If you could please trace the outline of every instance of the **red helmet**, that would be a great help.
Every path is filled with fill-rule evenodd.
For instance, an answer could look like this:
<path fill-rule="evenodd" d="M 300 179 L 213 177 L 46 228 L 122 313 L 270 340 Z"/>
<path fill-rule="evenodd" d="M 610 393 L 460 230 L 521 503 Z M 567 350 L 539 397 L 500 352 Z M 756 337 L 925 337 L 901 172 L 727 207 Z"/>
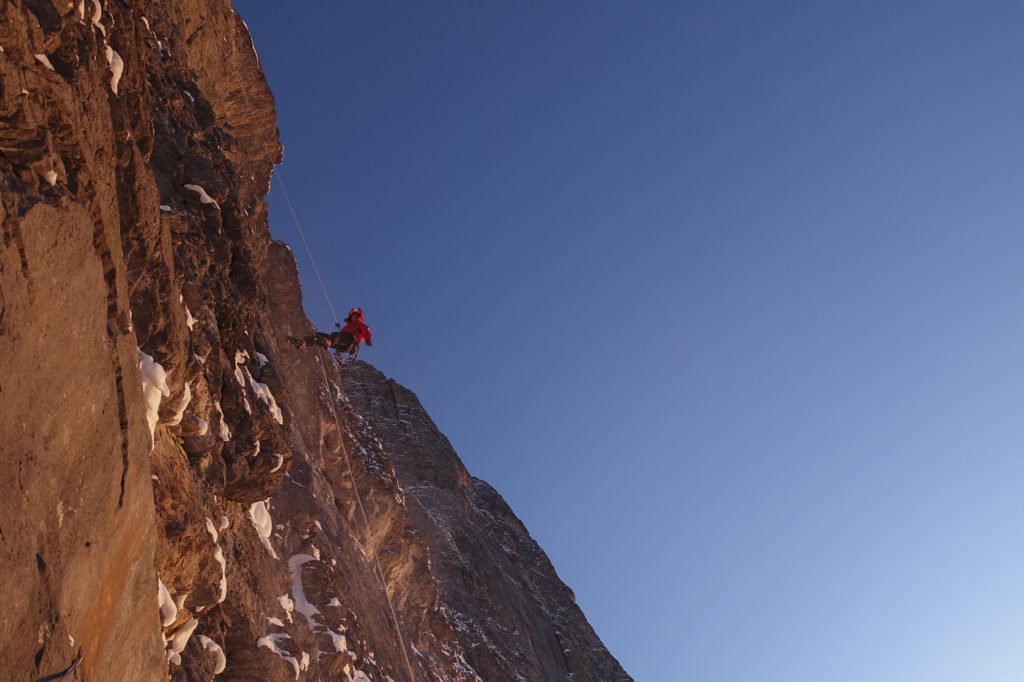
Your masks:
<path fill-rule="evenodd" d="M 345 319 L 346 322 L 351 322 L 353 317 L 357 318 L 362 319 L 363 315 L 362 309 L 358 307 L 354 307 L 349 310 L 348 315 Z"/>

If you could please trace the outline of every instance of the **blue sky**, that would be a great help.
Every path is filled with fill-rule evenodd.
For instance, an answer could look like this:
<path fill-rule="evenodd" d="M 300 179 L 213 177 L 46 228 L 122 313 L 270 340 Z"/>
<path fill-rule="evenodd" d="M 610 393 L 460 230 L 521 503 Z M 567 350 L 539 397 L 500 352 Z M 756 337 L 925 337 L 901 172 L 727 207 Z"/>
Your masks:
<path fill-rule="evenodd" d="M 471 469 L 498 488 L 550 556 L 607 646 L 638 681 L 997 682 L 1024 679 L 1024 495 L 1024 328 L 1020 306 L 1024 289 L 1024 52 L 1019 34 L 1024 6 L 1009 2 L 536 2 L 404 1 L 295 4 L 238 0 L 276 97 L 285 153 L 284 178 L 338 308 L 362 305 L 379 341 L 362 356 L 416 392 Z M 310 318 L 326 329 L 331 319 L 298 249 Z M 276 185 L 269 198 L 274 236 L 298 244 Z"/>

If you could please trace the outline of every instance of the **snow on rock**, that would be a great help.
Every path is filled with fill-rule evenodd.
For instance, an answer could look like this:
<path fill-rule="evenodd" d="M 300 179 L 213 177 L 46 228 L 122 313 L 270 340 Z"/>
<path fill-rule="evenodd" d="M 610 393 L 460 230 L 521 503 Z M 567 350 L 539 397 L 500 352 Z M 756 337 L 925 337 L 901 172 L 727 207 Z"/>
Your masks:
<path fill-rule="evenodd" d="M 219 401 L 214 401 L 214 408 L 219 417 L 218 437 L 223 441 L 226 442 L 231 439 L 232 433 L 226 423 L 222 409 Z"/>
<path fill-rule="evenodd" d="M 219 544 L 219 534 L 212 520 L 207 516 L 205 522 L 207 531 L 209 532 L 215 545 L 215 550 L 214 557 L 220 566 L 221 570 L 221 576 L 219 584 L 219 594 L 217 603 L 224 603 L 227 593 L 226 562 L 223 552 Z"/>
<path fill-rule="evenodd" d="M 124 63 L 120 55 L 110 46 L 106 44 L 105 51 L 106 57 L 112 74 L 110 82 L 110 89 L 116 96 L 118 93 L 118 85 L 123 73 Z"/>
<path fill-rule="evenodd" d="M 284 628 L 284 623 L 279 619 L 275 617 L 268 617 L 268 623 L 280 627 Z"/>
<path fill-rule="evenodd" d="M 266 647 L 292 666 L 295 674 L 295 679 L 298 679 L 300 674 L 300 666 L 297 660 L 286 651 L 278 646 L 277 642 L 284 639 L 290 639 L 289 635 L 282 633 L 276 633 L 274 634 L 269 634 L 257 640 L 257 647 Z"/>
<path fill-rule="evenodd" d="M 250 383 L 255 394 L 266 403 L 274 419 L 278 424 L 283 425 L 283 416 L 275 398 L 267 385 L 257 381 L 246 370 Z"/>
<path fill-rule="evenodd" d="M 322 613 L 306 599 L 301 576 L 301 567 L 308 562 L 315 561 L 314 557 L 308 554 L 297 554 L 289 558 L 288 563 L 291 576 L 291 586 L 292 598 L 295 603 L 295 610 L 304 616 L 311 630 L 315 630 L 323 626 L 314 620 L 314 616 Z"/>
<path fill-rule="evenodd" d="M 57 182 L 58 178 L 57 173 L 53 170 L 49 170 L 43 174 L 44 179 L 47 181 L 50 186 L 55 186 Z"/>
<path fill-rule="evenodd" d="M 169 643 L 167 653 L 168 661 L 177 665 L 181 665 L 181 660 L 180 655 L 198 624 L 198 620 L 192 618 L 175 630 Z"/>
<path fill-rule="evenodd" d="M 226 515 L 222 515 L 220 520 L 218 529 L 221 531 L 228 529 L 230 525 L 230 521 Z"/>
<path fill-rule="evenodd" d="M 213 672 L 215 676 L 223 672 L 226 667 L 226 657 L 221 646 L 207 636 L 197 633 L 196 637 L 203 649 L 214 654 L 216 660 Z"/>
<path fill-rule="evenodd" d="M 207 421 L 201 418 L 195 417 L 199 428 L 196 435 L 200 436 L 204 436 L 208 434 L 209 430 L 209 425 Z"/>
<path fill-rule="evenodd" d="M 162 627 L 166 628 L 173 624 L 177 616 L 177 608 L 169 591 L 162 581 L 158 577 L 158 600 Z"/>
<path fill-rule="evenodd" d="M 300 669 L 304 671 L 308 669 L 310 662 L 310 657 L 308 653 L 303 651 L 300 658 Z"/>
<path fill-rule="evenodd" d="M 219 541 L 219 535 L 217 529 L 212 520 L 208 517 L 206 517 L 205 520 L 206 529 L 210 534 L 215 544 Z"/>
<path fill-rule="evenodd" d="M 333 598 L 329 601 L 327 605 L 329 606 L 340 607 L 341 605 L 339 601 L 335 596 L 334 598 Z"/>
<path fill-rule="evenodd" d="M 159 204 L 159 209 L 163 212 L 170 212 L 173 210 L 172 209 L 169 205 L 165 205 L 161 204 L 160 206 Z"/>
<path fill-rule="evenodd" d="M 206 190 L 201 186 L 193 184 L 185 184 L 184 187 L 198 194 L 200 202 L 203 204 L 211 204 L 219 209 L 219 204 L 207 194 Z"/>
<path fill-rule="evenodd" d="M 186 382 L 183 395 L 179 403 L 175 408 L 173 416 L 166 422 L 170 425 L 178 425 L 182 420 L 185 410 L 190 402 L 192 397 L 190 385 Z"/>
<path fill-rule="evenodd" d="M 347 644 L 346 637 L 329 629 L 325 629 L 326 632 L 331 638 L 336 652 L 343 652 L 347 651 Z"/>
<path fill-rule="evenodd" d="M 275 461 L 275 465 L 270 471 L 271 474 L 279 470 L 283 464 L 284 460 L 284 456 L 281 454 L 274 454 Z"/>
<path fill-rule="evenodd" d="M 271 534 L 273 529 L 272 519 L 267 505 L 267 501 L 260 501 L 249 506 L 248 513 L 252 523 L 264 547 L 273 559 L 279 559 L 270 541 Z"/>
<path fill-rule="evenodd" d="M 93 0 L 94 8 L 91 20 L 92 25 L 100 30 L 103 35 L 106 35 L 105 27 L 101 22 L 103 10 L 100 0 Z M 81 11 L 84 11 L 84 6 Z"/>
<path fill-rule="evenodd" d="M 215 550 L 214 557 L 221 567 L 221 577 L 219 583 L 219 594 L 217 604 L 222 603 L 226 600 L 227 591 L 226 562 L 221 547 L 218 545 Z"/>
<path fill-rule="evenodd" d="M 284 611 L 285 611 L 288 622 L 293 622 L 292 613 L 294 609 L 294 601 L 286 594 L 278 597 L 278 601 Z"/>
<path fill-rule="evenodd" d="M 34 58 L 40 63 L 51 71 L 55 71 L 54 67 L 48 58 L 46 54 L 42 53 L 34 54 Z"/>
<path fill-rule="evenodd" d="M 186 305 L 185 309 L 186 315 L 186 323 L 190 331 L 192 331 L 197 321 L 193 316 L 190 311 Z"/>
<path fill-rule="evenodd" d="M 151 439 L 155 438 L 155 427 L 159 420 L 159 407 L 162 398 L 170 397 L 171 393 L 166 381 L 167 374 L 161 365 L 155 362 L 153 358 L 139 349 L 138 351 L 140 372 L 142 376 L 142 383 L 143 397 L 146 408 L 146 416 L 151 434 Z"/>
<path fill-rule="evenodd" d="M 258 363 L 261 368 L 270 363 L 266 355 L 262 354 L 264 353 L 257 352 L 257 359 Z"/>

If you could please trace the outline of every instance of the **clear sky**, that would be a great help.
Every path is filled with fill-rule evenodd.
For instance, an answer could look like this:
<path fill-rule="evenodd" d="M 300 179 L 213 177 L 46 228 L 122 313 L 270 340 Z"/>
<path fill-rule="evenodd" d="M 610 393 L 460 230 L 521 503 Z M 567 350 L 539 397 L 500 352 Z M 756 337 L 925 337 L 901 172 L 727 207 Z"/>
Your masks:
<path fill-rule="evenodd" d="M 388 0 L 293 3 L 239 0 L 275 94 L 285 151 L 284 178 L 338 308 L 362 305 L 379 341 L 362 357 L 416 392 L 471 469 L 499 489 L 549 555 L 608 648 L 643 682 L 1019 682 L 1024 676 L 1024 230 L 1024 6 L 1019 2 L 749 2 Z M 331 321 L 299 248 L 308 314 L 324 329 Z M 298 245 L 276 185 L 270 196 L 273 234 Z"/>

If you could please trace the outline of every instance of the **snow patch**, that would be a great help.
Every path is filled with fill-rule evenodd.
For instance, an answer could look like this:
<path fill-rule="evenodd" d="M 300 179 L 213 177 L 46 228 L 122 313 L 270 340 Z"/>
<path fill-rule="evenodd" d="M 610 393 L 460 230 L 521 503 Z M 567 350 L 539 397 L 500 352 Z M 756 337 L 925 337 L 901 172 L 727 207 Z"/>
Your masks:
<path fill-rule="evenodd" d="M 268 553 L 274 560 L 279 559 L 270 541 L 273 525 L 271 516 L 267 505 L 267 501 L 260 501 L 250 505 L 248 512 L 253 525 L 256 530 L 261 542 Z"/>
<path fill-rule="evenodd" d="M 177 616 L 177 608 L 169 591 L 162 581 L 158 577 L 158 600 L 162 627 L 166 628 L 173 624 Z"/>
<path fill-rule="evenodd" d="M 118 85 L 123 73 L 124 63 L 120 55 L 108 45 L 106 45 L 105 52 L 106 56 L 111 72 L 110 88 L 116 96 L 118 93 Z"/>
<path fill-rule="evenodd" d="M 274 419 L 278 424 L 283 425 L 283 416 L 275 398 L 267 385 L 257 381 L 246 370 L 250 383 L 255 394 L 266 403 Z"/>
<path fill-rule="evenodd" d="M 197 321 L 193 316 L 190 311 L 186 305 L 185 309 L 186 315 L 186 323 L 190 331 L 192 331 Z"/>
<path fill-rule="evenodd" d="M 103 9 L 100 0 L 93 0 L 94 8 L 91 20 L 92 25 L 100 30 L 103 35 L 106 36 L 105 27 L 101 22 Z M 84 5 L 80 11 L 84 13 Z"/>
<path fill-rule="evenodd" d="M 340 607 L 341 605 L 339 601 L 339 600 L 335 597 L 329 601 L 327 605 L 330 606 L 336 607 Z"/>
<path fill-rule="evenodd" d="M 262 354 L 264 353 L 257 352 L 257 359 L 258 363 L 261 368 L 270 363 L 266 355 Z"/>
<path fill-rule="evenodd" d="M 40 63 L 51 71 L 55 71 L 54 67 L 48 58 L 46 54 L 42 53 L 34 54 L 34 58 Z"/>
<path fill-rule="evenodd" d="M 275 617 L 268 617 L 268 623 L 280 627 L 284 627 L 284 623 L 279 619 Z"/>
<path fill-rule="evenodd" d="M 284 460 L 284 456 L 281 454 L 274 454 L 276 461 L 275 465 L 270 471 L 271 474 L 279 470 L 283 464 Z"/>
<path fill-rule="evenodd" d="M 221 570 L 221 576 L 219 584 L 219 593 L 217 603 L 222 603 L 226 600 L 227 590 L 226 565 L 225 557 L 219 543 L 219 534 L 212 520 L 207 516 L 205 520 L 207 530 L 210 534 L 215 545 L 214 558 L 220 566 Z"/>
<path fill-rule="evenodd" d="M 184 187 L 198 194 L 200 202 L 203 204 L 211 204 L 219 209 L 219 204 L 214 199 L 210 197 L 202 186 L 191 184 L 185 184 Z"/>
<path fill-rule="evenodd" d="M 139 349 L 138 351 L 140 372 L 142 376 L 142 383 L 143 397 L 146 408 L 146 416 L 151 434 L 151 448 L 155 441 L 155 427 L 159 420 L 159 407 L 162 398 L 170 397 L 171 393 L 166 381 L 167 373 L 160 364 L 155 362 L 153 358 Z"/>
<path fill-rule="evenodd" d="M 43 174 L 44 179 L 47 181 L 50 186 L 55 186 L 57 182 L 58 178 L 57 173 L 53 170 L 49 170 Z"/>
<path fill-rule="evenodd" d="M 205 635 L 197 634 L 197 639 L 204 650 L 211 652 L 215 655 L 216 659 L 213 675 L 215 676 L 223 672 L 226 667 L 226 657 L 221 647 L 214 641 Z"/>
<path fill-rule="evenodd" d="M 345 636 L 328 629 L 325 631 L 331 638 L 336 652 L 343 652 L 347 651 L 347 641 Z"/>
<path fill-rule="evenodd" d="M 225 421 L 224 415 L 219 401 L 214 401 L 215 410 L 219 417 L 219 421 L 218 436 L 222 441 L 226 442 L 231 439 L 232 434 Z"/>
<path fill-rule="evenodd" d="M 267 635 L 258 639 L 257 644 L 258 647 L 265 647 L 269 649 L 283 660 L 289 663 L 293 668 L 295 675 L 295 679 L 299 679 L 300 669 L 298 661 L 278 646 L 277 642 L 283 639 L 290 639 L 289 635 L 282 633 L 276 633 Z"/>
<path fill-rule="evenodd" d="M 285 613 L 289 623 L 293 622 L 292 613 L 294 609 L 294 603 L 290 597 L 286 594 L 278 597 L 278 601 Z"/>
<path fill-rule="evenodd" d="M 180 654 L 184 649 L 198 624 L 198 619 L 192 618 L 177 629 L 174 633 L 170 641 L 167 655 L 169 662 L 179 665 L 181 664 Z"/>
<path fill-rule="evenodd" d="M 170 425 L 179 425 L 184 415 L 185 410 L 190 402 L 192 397 L 190 385 L 186 382 L 182 397 L 176 408 L 174 414 L 167 422 Z"/>
<path fill-rule="evenodd" d="M 215 544 L 219 541 L 219 535 L 217 529 L 212 520 L 208 517 L 206 517 L 205 520 L 206 529 L 210 534 Z"/>
<path fill-rule="evenodd" d="M 306 599 L 301 576 L 301 567 L 308 562 L 315 561 L 314 557 L 308 554 L 296 554 L 289 558 L 288 563 L 291 576 L 291 587 L 292 597 L 295 603 L 295 610 L 304 616 L 311 630 L 315 630 L 322 626 L 314 620 L 314 616 L 322 613 Z"/>

